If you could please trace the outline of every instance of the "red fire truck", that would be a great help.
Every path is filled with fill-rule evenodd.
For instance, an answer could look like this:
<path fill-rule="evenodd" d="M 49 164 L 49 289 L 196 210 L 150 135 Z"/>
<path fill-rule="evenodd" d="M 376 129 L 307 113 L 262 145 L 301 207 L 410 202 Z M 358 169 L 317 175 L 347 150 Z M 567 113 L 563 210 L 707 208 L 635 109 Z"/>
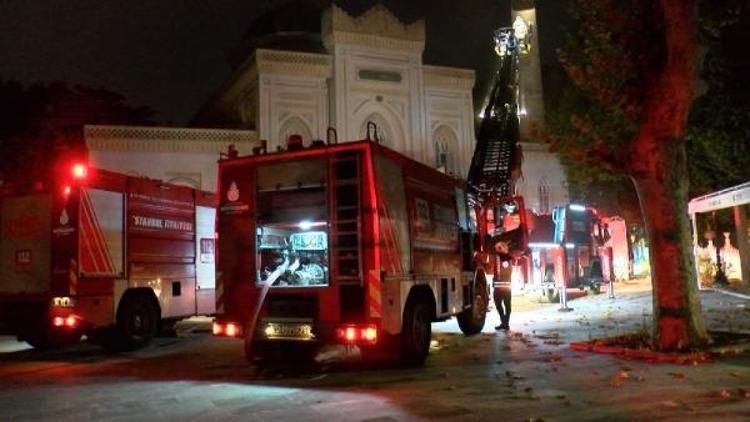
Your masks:
<path fill-rule="evenodd" d="M 291 148 L 286 151 L 227 159 L 219 162 L 219 213 L 217 221 L 217 290 L 214 334 L 245 338 L 248 359 L 301 347 L 335 343 L 359 346 L 364 355 L 397 352 L 404 362 L 421 364 L 428 354 L 432 322 L 456 316 L 464 334 L 478 333 L 484 325 L 489 294 L 484 269 L 474 267 L 471 214 L 467 204 L 465 183 L 397 153 L 374 142 L 360 141 L 350 143 Z"/>
<path fill-rule="evenodd" d="M 559 289 L 575 287 L 582 289 L 586 288 L 594 293 L 598 293 L 601 285 L 610 282 L 613 277 L 613 266 L 612 247 L 609 241 L 611 237 L 605 219 L 601 217 L 596 209 L 577 204 L 569 204 L 565 206 L 555 207 L 551 215 L 536 216 L 535 229 L 531 234 L 532 241 L 529 245 L 532 251 L 532 274 L 533 286 L 538 292 L 540 298 L 553 302 L 559 301 Z"/>
<path fill-rule="evenodd" d="M 0 198 L 0 319 L 6 328 L 35 347 L 51 347 L 79 340 L 83 334 L 113 350 L 130 350 L 147 344 L 160 326 L 187 316 L 214 313 L 214 236 L 215 204 L 211 194 L 150 179 L 128 176 L 88 167 L 81 163 L 56 166 L 49 180 L 34 182 L 27 186 L 6 186 Z"/>

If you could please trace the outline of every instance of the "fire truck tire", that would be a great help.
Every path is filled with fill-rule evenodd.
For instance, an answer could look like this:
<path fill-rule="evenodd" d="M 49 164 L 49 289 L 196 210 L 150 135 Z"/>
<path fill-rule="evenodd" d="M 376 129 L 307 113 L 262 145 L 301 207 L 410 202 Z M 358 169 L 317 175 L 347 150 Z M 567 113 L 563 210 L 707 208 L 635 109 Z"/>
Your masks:
<path fill-rule="evenodd" d="M 146 297 L 139 295 L 132 295 L 123 299 L 123 303 L 119 307 L 117 315 L 117 322 L 105 340 L 104 348 L 114 351 L 131 351 L 145 346 L 149 343 L 156 333 L 159 323 L 157 311 Z"/>
<path fill-rule="evenodd" d="M 485 324 L 486 317 L 489 301 L 487 291 L 483 284 L 479 284 L 476 288 L 476 291 L 472 302 L 472 306 L 466 309 L 457 316 L 458 325 L 464 335 L 469 336 L 477 334 L 481 332 Z"/>
<path fill-rule="evenodd" d="M 431 340 L 431 321 L 432 313 L 428 302 L 417 297 L 413 297 L 407 302 L 404 314 L 401 336 L 401 359 L 404 364 L 411 366 L 418 366 L 424 364 L 429 352 L 429 348 Z"/>

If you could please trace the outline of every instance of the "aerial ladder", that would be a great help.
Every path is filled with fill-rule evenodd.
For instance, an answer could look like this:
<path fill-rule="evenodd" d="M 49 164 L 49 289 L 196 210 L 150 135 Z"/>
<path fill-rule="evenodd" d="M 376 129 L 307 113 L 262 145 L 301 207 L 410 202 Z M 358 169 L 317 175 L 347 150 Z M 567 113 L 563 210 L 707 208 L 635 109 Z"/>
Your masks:
<path fill-rule="evenodd" d="M 469 199 L 477 219 L 478 241 L 475 247 L 477 260 L 493 278 L 510 278 L 510 272 L 506 269 L 526 261 L 529 252 L 527 217 L 523 199 L 514 192 L 514 184 L 519 174 L 522 157 L 518 143 L 520 138 L 519 75 L 519 58 L 530 50 L 528 26 L 521 20 L 516 20 L 512 27 L 500 28 L 494 32 L 495 50 L 500 59 L 499 66 L 487 105 L 483 112 L 478 134 L 478 138 L 468 175 Z"/>

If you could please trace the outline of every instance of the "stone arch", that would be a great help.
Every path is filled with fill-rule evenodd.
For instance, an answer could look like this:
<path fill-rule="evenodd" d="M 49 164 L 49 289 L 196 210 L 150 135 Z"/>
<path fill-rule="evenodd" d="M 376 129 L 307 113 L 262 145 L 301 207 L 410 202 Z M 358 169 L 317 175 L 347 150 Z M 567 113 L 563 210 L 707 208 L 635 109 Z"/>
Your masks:
<path fill-rule="evenodd" d="M 308 124 L 300 117 L 296 115 L 289 116 L 281 122 L 278 133 L 278 145 L 285 146 L 290 135 L 301 135 L 304 144 L 309 145 L 312 141 L 313 137 L 312 132 Z"/>
<path fill-rule="evenodd" d="M 367 126 L 370 121 L 376 125 L 378 139 L 380 144 L 393 148 L 394 144 L 393 131 L 387 121 L 378 113 L 372 113 L 365 118 L 359 131 L 361 135 L 361 139 L 367 139 Z M 374 139 L 375 134 L 371 132 L 370 136 Z"/>
<path fill-rule="evenodd" d="M 399 118 L 390 110 L 381 103 L 370 101 L 360 107 L 353 117 L 355 122 L 360 122 L 358 126 L 353 126 L 358 129 L 358 136 L 362 139 L 366 139 L 367 129 L 367 122 L 371 121 L 377 125 L 378 130 L 378 134 L 381 144 L 403 153 L 406 153 L 405 149 L 406 143 L 404 137 L 403 127 Z"/>
<path fill-rule="evenodd" d="M 462 174 L 460 151 L 458 137 L 453 129 L 445 125 L 440 125 L 434 131 L 432 137 L 436 154 L 436 167 L 443 168 L 445 172 L 449 174 L 460 175 Z"/>

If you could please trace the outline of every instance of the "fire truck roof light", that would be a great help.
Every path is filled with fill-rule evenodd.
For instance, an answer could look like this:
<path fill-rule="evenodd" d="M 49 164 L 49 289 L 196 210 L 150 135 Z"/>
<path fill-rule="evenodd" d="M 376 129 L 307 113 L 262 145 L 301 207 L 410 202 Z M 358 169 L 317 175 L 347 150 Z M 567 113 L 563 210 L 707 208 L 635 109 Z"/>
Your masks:
<path fill-rule="evenodd" d="M 80 163 L 77 163 L 73 165 L 72 170 L 73 177 L 77 179 L 82 179 L 86 177 L 87 171 L 86 166 Z"/>
<path fill-rule="evenodd" d="M 298 227 L 302 230 L 308 230 L 313 227 L 313 223 L 311 221 L 305 220 L 300 222 L 299 221 Z"/>
<path fill-rule="evenodd" d="M 586 207 L 582 205 L 576 204 L 571 204 L 567 207 L 572 211 L 582 212 L 586 210 Z"/>

